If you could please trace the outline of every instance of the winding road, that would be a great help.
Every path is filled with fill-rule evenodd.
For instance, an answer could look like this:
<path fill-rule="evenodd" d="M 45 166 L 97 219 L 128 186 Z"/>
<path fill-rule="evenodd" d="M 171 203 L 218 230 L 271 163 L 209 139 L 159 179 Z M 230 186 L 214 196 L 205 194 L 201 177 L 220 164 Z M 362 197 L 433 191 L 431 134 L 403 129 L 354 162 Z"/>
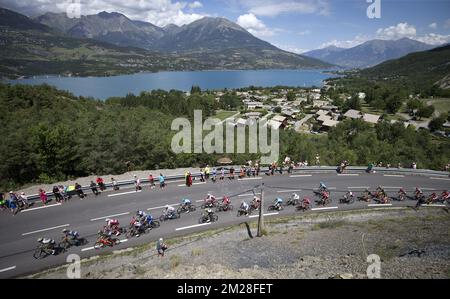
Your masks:
<path fill-rule="evenodd" d="M 333 202 L 325 208 L 314 206 L 308 213 L 319 213 L 334 210 L 372 209 L 381 207 L 373 203 L 357 202 L 351 205 L 339 204 L 339 200 L 349 189 L 360 195 L 365 188 L 373 190 L 379 185 L 383 186 L 390 196 L 396 196 L 398 190 L 403 186 L 410 196 L 417 185 L 421 187 L 425 194 L 450 189 L 450 178 L 416 175 L 374 174 L 350 173 L 343 174 L 329 173 L 316 173 L 288 174 L 251 178 L 219 181 L 215 183 L 196 183 L 188 189 L 181 181 L 171 181 L 163 191 L 158 188 L 152 190 L 146 185 L 141 192 L 135 192 L 133 187 L 113 192 L 107 191 L 96 197 L 92 193 L 84 200 L 74 197 L 69 202 L 62 204 L 51 203 L 46 206 L 39 206 L 39 204 L 14 216 L 7 211 L 0 212 L 0 278 L 8 278 L 21 276 L 64 264 L 68 255 L 75 253 L 85 258 L 108 252 L 155 241 L 160 237 L 169 238 L 220 227 L 224 227 L 248 221 L 256 221 L 258 216 L 242 217 L 236 216 L 236 209 L 243 200 L 249 202 L 253 196 L 251 190 L 256 186 L 264 183 L 265 214 L 268 218 L 296 214 L 295 208 L 291 206 L 280 212 L 267 212 L 267 205 L 277 197 L 287 198 L 294 192 L 302 196 L 314 197 L 312 190 L 317 188 L 320 181 L 324 182 L 330 190 Z M 160 216 L 165 205 L 178 205 L 183 197 L 190 198 L 195 205 L 199 206 L 209 192 L 219 197 L 224 195 L 231 196 L 235 211 L 218 213 L 219 221 L 211 224 L 197 225 L 202 212 L 199 208 L 194 213 L 182 214 L 180 219 L 163 222 L 160 227 L 138 238 L 126 240 L 125 236 L 120 236 L 122 243 L 112 248 L 97 250 L 93 248 L 97 233 L 105 223 L 105 219 L 109 217 L 117 218 L 123 226 L 127 226 L 134 213 L 138 210 L 144 210 L 156 217 Z M 90 242 L 83 247 L 73 247 L 64 253 L 39 260 L 33 259 L 33 252 L 38 244 L 36 240 L 40 237 L 47 237 L 60 241 L 62 228 L 68 228 L 77 231 Z M 408 200 L 403 202 L 393 201 L 391 205 L 381 206 L 388 209 L 415 205 L 414 201 Z M 261 189 L 255 189 L 258 194 Z"/>

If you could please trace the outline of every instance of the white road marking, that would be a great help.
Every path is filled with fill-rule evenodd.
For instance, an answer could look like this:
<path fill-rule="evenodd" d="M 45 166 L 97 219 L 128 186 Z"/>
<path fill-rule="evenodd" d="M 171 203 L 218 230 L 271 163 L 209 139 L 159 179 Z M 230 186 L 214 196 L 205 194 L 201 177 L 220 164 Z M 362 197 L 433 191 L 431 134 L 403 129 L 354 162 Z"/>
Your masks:
<path fill-rule="evenodd" d="M 212 223 L 210 222 L 208 223 L 206 223 L 194 225 L 185 227 L 177 228 L 176 231 L 178 231 L 192 228 L 204 226 L 209 225 Z"/>
<path fill-rule="evenodd" d="M 359 176 L 359 174 L 336 174 L 339 176 Z"/>
<path fill-rule="evenodd" d="M 382 207 L 387 206 L 391 206 L 394 204 L 369 204 L 368 207 Z"/>
<path fill-rule="evenodd" d="M 193 183 L 192 185 L 199 185 L 206 184 L 206 182 L 201 182 L 197 183 Z M 178 185 L 178 187 L 186 187 L 186 184 L 180 184 L 182 185 Z"/>
<path fill-rule="evenodd" d="M 305 177 L 312 177 L 312 175 L 291 175 L 288 177 L 292 178 Z"/>
<path fill-rule="evenodd" d="M 313 208 L 310 210 L 314 211 L 327 210 L 335 209 L 338 209 L 338 207 L 325 207 L 321 208 Z"/>
<path fill-rule="evenodd" d="M 270 213 L 264 214 L 262 215 L 267 216 L 278 215 L 280 213 L 278 212 L 273 212 L 275 213 Z M 247 217 L 251 218 L 255 218 L 260 216 L 258 215 L 252 215 Z"/>
<path fill-rule="evenodd" d="M 43 229 L 30 232 L 24 233 L 21 235 L 24 236 L 37 233 L 51 230 L 60 228 L 70 226 L 70 224 L 63 224 L 65 225 L 60 225 L 55 227 L 47 228 Z"/>
<path fill-rule="evenodd" d="M 402 178 L 406 176 L 402 175 L 390 175 L 384 174 L 385 177 L 402 177 Z"/>
<path fill-rule="evenodd" d="M 252 178 L 248 178 L 238 179 L 239 181 L 252 180 L 259 180 L 263 178 L 261 177 L 256 177 Z"/>
<path fill-rule="evenodd" d="M 432 204 L 428 205 L 424 204 L 426 205 L 421 205 L 421 207 L 446 207 L 446 205 L 442 204 Z"/>
<path fill-rule="evenodd" d="M 434 177 L 430 177 L 430 179 L 437 180 L 443 180 L 450 181 L 450 179 L 448 178 L 444 178 Z"/>
<path fill-rule="evenodd" d="M 287 193 L 294 192 L 298 192 L 303 191 L 299 189 L 297 190 L 285 190 L 277 191 L 277 193 Z"/>
<path fill-rule="evenodd" d="M 159 209 L 167 207 L 167 205 L 162 206 L 149 208 L 148 207 L 147 211 Z M 169 203 L 169 207 L 170 206 L 178 205 L 177 204 L 176 202 L 175 204 L 171 204 L 171 205 Z"/>
<path fill-rule="evenodd" d="M 338 188 L 334 187 L 329 187 L 326 189 L 331 190 L 335 190 Z"/>
<path fill-rule="evenodd" d="M 204 200 L 196 200 L 196 202 L 204 202 Z"/>
<path fill-rule="evenodd" d="M 253 193 L 249 194 L 251 193 L 247 194 L 242 194 L 237 196 L 242 197 L 254 196 L 254 194 Z M 255 193 L 255 195 L 259 195 L 262 193 Z"/>
<path fill-rule="evenodd" d="M 130 212 L 126 212 L 124 213 L 123 213 L 112 215 L 96 218 L 89 220 L 91 221 L 95 221 L 109 218 L 121 216 L 130 214 Z"/>
<path fill-rule="evenodd" d="M 48 205 L 47 205 L 39 207 L 33 208 L 22 210 L 20 211 L 23 212 L 27 212 L 31 211 L 36 210 L 47 208 L 49 208 L 62 205 L 61 203 L 56 203 L 58 204 Z"/>
<path fill-rule="evenodd" d="M 131 194 L 139 193 L 143 191 L 141 190 L 137 191 L 133 191 L 121 193 L 113 194 L 108 195 L 108 197 L 112 197 L 124 195 Z"/>
<path fill-rule="evenodd" d="M 398 187 L 386 186 L 382 186 L 383 189 L 400 189 L 404 187 Z"/>
<path fill-rule="evenodd" d="M 348 189 L 368 189 L 371 187 L 369 186 L 357 186 L 353 187 L 348 187 Z"/>
<path fill-rule="evenodd" d="M 17 267 L 15 266 L 10 266 L 12 267 L 5 268 L 0 270 L 0 274 L 2 272 L 11 271 L 9 270 L 13 270 Z"/>
<path fill-rule="evenodd" d="M 81 249 L 82 253 L 83 252 L 91 250 L 93 250 L 96 248 L 94 247 L 89 247 Z M 127 239 L 123 239 L 125 240 L 120 240 L 120 244 L 123 243 L 127 242 L 129 240 Z"/>

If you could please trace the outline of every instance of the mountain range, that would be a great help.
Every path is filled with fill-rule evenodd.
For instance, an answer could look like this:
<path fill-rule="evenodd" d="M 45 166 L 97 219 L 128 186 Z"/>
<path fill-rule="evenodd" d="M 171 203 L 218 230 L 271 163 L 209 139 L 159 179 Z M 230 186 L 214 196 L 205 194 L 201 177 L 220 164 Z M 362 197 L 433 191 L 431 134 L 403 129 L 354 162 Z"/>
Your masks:
<path fill-rule="evenodd" d="M 371 40 L 355 47 L 349 49 L 332 46 L 326 48 L 303 53 L 303 55 L 325 61 L 335 65 L 350 68 L 364 68 L 377 65 L 388 60 L 399 58 L 411 53 L 429 50 L 435 47 L 418 41 L 406 38 L 404 38 L 397 40 Z"/>
<path fill-rule="evenodd" d="M 64 14 L 48 13 L 33 19 L 7 9 L 0 8 L 0 77 L 16 78 L 22 76 L 50 74 L 72 74 L 80 76 L 112 75 L 148 71 L 180 70 L 273 69 L 330 68 L 331 64 L 312 58 L 284 51 L 253 36 L 243 28 L 225 18 L 204 18 L 184 26 L 170 25 L 162 28 L 146 22 L 129 20 L 124 14 L 102 12 L 96 15 L 84 16 L 78 19 L 70 19 Z"/>

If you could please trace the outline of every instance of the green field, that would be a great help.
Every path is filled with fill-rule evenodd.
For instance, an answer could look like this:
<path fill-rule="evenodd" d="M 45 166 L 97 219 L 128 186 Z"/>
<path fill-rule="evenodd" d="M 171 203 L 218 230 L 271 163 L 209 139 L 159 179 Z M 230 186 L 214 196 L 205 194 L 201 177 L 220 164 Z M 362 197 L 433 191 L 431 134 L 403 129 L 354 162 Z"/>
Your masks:
<path fill-rule="evenodd" d="M 450 111 L 450 99 L 446 98 L 441 99 L 429 100 L 428 99 L 427 103 L 432 105 L 437 109 L 435 110 L 441 113 L 446 113 Z"/>
<path fill-rule="evenodd" d="M 215 118 L 219 118 L 220 120 L 224 120 L 236 114 L 238 112 L 236 111 L 226 111 L 221 110 L 217 111 L 217 112 L 215 116 Z"/>

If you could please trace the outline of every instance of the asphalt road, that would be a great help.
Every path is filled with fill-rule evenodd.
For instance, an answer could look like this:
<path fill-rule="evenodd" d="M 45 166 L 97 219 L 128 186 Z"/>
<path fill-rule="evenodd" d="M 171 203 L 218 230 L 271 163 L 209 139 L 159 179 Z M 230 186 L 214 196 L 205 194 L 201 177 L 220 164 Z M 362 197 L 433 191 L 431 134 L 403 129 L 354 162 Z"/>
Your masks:
<path fill-rule="evenodd" d="M 323 212 L 333 210 L 370 209 L 380 207 L 363 202 L 357 202 L 352 205 L 339 204 L 338 200 L 349 189 L 360 195 L 367 186 L 373 191 L 379 185 L 384 187 L 390 196 L 395 196 L 401 186 L 411 195 L 416 186 L 421 187 L 426 195 L 436 190 L 450 189 L 450 179 L 426 176 L 391 176 L 380 174 L 349 174 L 339 175 L 335 173 L 323 174 L 314 174 L 264 176 L 239 180 L 227 180 L 215 183 L 195 184 L 190 188 L 185 187 L 182 181 L 170 182 L 164 190 L 157 188 L 152 190 L 146 185 L 141 192 L 136 193 L 133 188 L 105 192 L 97 197 L 91 194 L 84 200 L 75 197 L 60 206 L 53 202 L 43 208 L 39 204 L 14 216 L 7 211 L 0 212 L 0 278 L 16 277 L 64 264 L 68 255 L 74 253 L 84 258 L 115 250 L 152 242 L 161 237 L 169 238 L 220 227 L 224 227 L 248 221 L 256 221 L 257 217 L 236 217 L 236 211 L 242 200 L 249 202 L 253 196 L 252 192 L 247 192 L 257 185 L 264 183 L 265 214 L 269 214 L 268 218 L 298 213 L 292 205 L 279 213 L 267 212 L 267 205 L 277 197 L 288 198 L 294 191 L 302 197 L 308 196 L 315 200 L 312 190 L 317 188 L 320 181 L 324 182 L 330 190 L 333 201 L 325 210 L 315 210 L 316 206 L 309 213 Z M 241 194 L 232 198 L 232 203 L 235 207 L 235 211 L 218 213 L 219 222 L 198 226 L 198 221 L 201 213 L 200 209 L 192 213 L 182 214 L 180 219 L 163 222 L 160 227 L 140 237 L 127 240 L 113 248 L 93 249 L 97 233 L 104 224 L 107 217 L 112 216 L 120 221 L 121 226 L 127 226 L 133 214 L 138 210 L 144 210 L 156 217 L 160 216 L 165 205 L 169 204 L 178 205 L 183 197 L 190 198 L 198 207 L 209 192 L 219 197 Z M 37 260 L 32 257 L 39 237 L 48 237 L 59 241 L 62 235 L 61 230 L 66 227 L 79 232 L 81 236 L 87 238 L 89 243 L 82 247 L 72 247 L 65 253 Z M 393 201 L 391 206 L 386 207 L 412 206 L 416 203 L 410 199 L 404 202 Z M 119 238 L 124 240 L 125 236 Z"/>

